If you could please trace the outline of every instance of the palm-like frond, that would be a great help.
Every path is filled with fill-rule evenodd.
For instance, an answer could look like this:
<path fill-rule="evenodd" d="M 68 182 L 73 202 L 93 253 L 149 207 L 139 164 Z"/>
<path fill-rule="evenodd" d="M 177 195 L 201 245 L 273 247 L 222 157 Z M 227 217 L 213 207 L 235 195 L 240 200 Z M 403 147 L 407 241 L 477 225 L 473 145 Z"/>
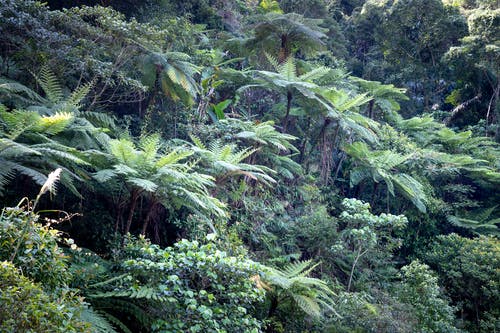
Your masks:
<path fill-rule="evenodd" d="M 88 95 L 91 90 L 93 86 L 93 82 L 89 82 L 89 83 L 84 84 L 75 89 L 66 100 L 66 103 L 75 107 L 78 108 L 81 106 L 81 103 L 86 96 Z"/>
<path fill-rule="evenodd" d="M 411 176 L 398 170 L 411 158 L 411 155 L 402 155 L 389 150 L 377 151 L 372 151 L 364 142 L 357 142 L 345 146 L 344 149 L 349 156 L 355 160 L 356 166 L 350 171 L 350 180 L 351 186 L 355 186 L 365 179 L 370 178 L 377 183 L 383 181 L 387 186 L 388 191 L 391 195 L 395 196 L 395 189 L 406 198 L 412 202 L 420 211 L 425 212 L 426 210 L 425 204 L 426 196 L 421 183 Z"/>
<path fill-rule="evenodd" d="M 73 115 L 71 113 L 63 112 L 58 112 L 53 115 L 49 116 L 42 116 L 36 125 L 35 130 L 52 136 L 58 134 L 66 129 L 70 123 L 73 119 Z"/>
<path fill-rule="evenodd" d="M 325 30 L 319 26 L 323 20 L 305 18 L 301 15 L 294 13 L 283 14 L 273 13 L 269 13 L 259 18 L 259 23 L 254 26 L 254 37 L 248 40 L 246 44 L 254 46 L 257 45 L 262 47 L 266 50 L 276 50 L 278 45 L 282 45 L 281 56 L 288 56 L 292 49 L 300 49 L 302 53 L 306 53 L 321 49 L 324 45 L 323 39 L 327 37 L 324 33 Z"/>
<path fill-rule="evenodd" d="M 307 314 L 316 317 L 320 317 L 323 310 L 333 310 L 333 298 L 334 294 L 326 282 L 316 278 L 312 278 L 308 276 L 319 264 L 312 264 L 312 261 L 300 261 L 289 264 L 284 269 L 268 268 L 267 272 L 264 278 L 265 284 L 271 287 L 273 297 L 278 300 L 285 301 L 285 300 L 292 301 Z"/>
<path fill-rule="evenodd" d="M 495 218 L 491 216 L 497 211 L 498 205 L 496 205 L 489 208 L 478 210 L 471 213 L 465 214 L 465 216 L 461 217 L 455 215 L 451 215 L 447 216 L 449 222 L 455 225 L 469 230 L 475 234 L 480 235 L 487 235 L 500 236 L 500 218 Z"/>
<path fill-rule="evenodd" d="M 144 58 L 142 67 L 143 79 L 144 84 L 151 88 L 158 82 L 163 92 L 168 96 L 175 100 L 181 100 L 186 103 L 190 103 L 195 96 L 199 93 L 199 88 L 193 76 L 199 72 L 199 68 L 193 64 L 189 62 L 190 57 L 184 53 L 176 52 L 161 53 L 153 52 Z"/>
<path fill-rule="evenodd" d="M 118 333 L 118 331 L 114 328 L 112 323 L 107 319 L 106 315 L 90 307 L 87 307 L 82 310 L 80 317 L 81 319 L 92 326 L 92 332 L 97 333 Z"/>
<path fill-rule="evenodd" d="M 207 148 L 199 148 L 201 147 L 205 147 L 197 137 L 191 135 L 192 140 L 196 143 L 193 147 L 194 151 L 199 154 L 201 158 L 207 165 L 211 169 L 214 176 L 219 179 L 223 179 L 233 175 L 244 175 L 254 179 L 259 180 L 265 183 L 273 183 L 276 181 L 269 175 L 275 173 L 275 171 L 262 165 L 254 165 L 242 162 L 247 158 L 256 152 L 256 149 L 247 148 L 238 150 L 234 144 L 223 144 L 217 140 L 211 141 Z"/>
<path fill-rule="evenodd" d="M 46 103 L 48 101 L 31 89 L 20 83 L 16 81 L 10 80 L 6 78 L 0 77 L 0 103 L 11 102 L 17 107 L 28 105 L 35 103 Z"/>
<path fill-rule="evenodd" d="M 152 198 L 166 207 L 178 209 L 184 206 L 205 216 L 212 214 L 219 216 L 225 216 L 224 205 L 208 193 L 208 188 L 214 185 L 212 176 L 198 173 L 193 171 L 193 164 L 183 161 L 195 152 L 186 148 L 179 148 L 166 153 L 164 145 L 159 135 L 155 134 L 142 137 L 137 145 L 130 139 L 111 140 L 109 144 L 109 150 L 112 161 L 112 167 L 100 170 L 94 174 L 94 178 L 103 183 L 115 179 L 119 182 L 125 182 L 135 193 Z"/>
<path fill-rule="evenodd" d="M 64 99 L 62 89 L 55 76 L 48 68 L 44 67 L 35 79 L 45 92 L 46 99 L 40 97 L 20 85 L 14 86 L 20 89 L 28 97 L 26 105 L 30 105 L 26 110 L 22 109 L 7 110 L 5 106 L 0 106 L 0 138 L 1 142 L 0 159 L 5 167 L 2 171 L 0 186 L 3 188 L 12 175 L 17 174 L 28 176 L 38 183 L 42 183 L 46 173 L 50 170 L 60 168 L 65 171 L 61 177 L 61 183 L 77 195 L 79 195 L 73 183 L 74 179 L 81 180 L 81 176 L 86 174 L 85 168 L 91 166 L 87 158 L 93 156 L 92 152 L 80 151 L 86 148 L 75 144 L 67 144 L 79 135 L 84 134 L 92 141 L 91 137 L 102 138 L 102 134 L 86 120 L 78 117 L 78 109 L 81 101 L 90 89 L 90 84 L 77 89 L 68 99 Z"/>
<path fill-rule="evenodd" d="M 110 153 L 121 163 L 128 165 L 133 166 L 137 163 L 138 155 L 135 145 L 133 142 L 127 139 L 122 139 L 118 140 L 110 140 L 109 145 Z"/>
<path fill-rule="evenodd" d="M 261 145 L 269 145 L 274 147 L 281 151 L 290 151 L 298 152 L 297 148 L 290 142 L 297 139 L 295 136 L 288 134 L 279 132 L 275 129 L 273 120 L 256 124 L 248 122 L 244 122 L 232 119 L 231 122 L 237 122 L 240 127 L 244 128 L 244 130 L 236 134 L 237 138 L 253 141 Z"/>

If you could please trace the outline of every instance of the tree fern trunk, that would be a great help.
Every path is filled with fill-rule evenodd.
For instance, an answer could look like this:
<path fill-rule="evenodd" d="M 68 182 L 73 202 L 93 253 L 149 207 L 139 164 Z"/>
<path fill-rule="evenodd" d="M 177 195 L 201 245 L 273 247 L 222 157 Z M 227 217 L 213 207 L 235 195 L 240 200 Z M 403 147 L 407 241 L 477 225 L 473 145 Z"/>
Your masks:
<path fill-rule="evenodd" d="M 130 232 L 130 229 L 132 222 L 135 210 L 139 196 L 140 192 L 137 190 L 133 190 L 131 194 L 131 201 L 129 211 L 129 215 L 128 215 L 126 227 L 124 233 L 126 234 Z"/>
<path fill-rule="evenodd" d="M 284 33 L 282 36 L 281 34 L 281 41 L 279 54 L 278 59 L 278 60 L 281 65 L 284 61 L 285 62 L 289 55 L 288 52 L 289 54 L 287 47 L 287 37 Z"/>
<path fill-rule="evenodd" d="M 291 109 L 292 95 L 291 91 L 288 91 L 287 94 L 287 100 L 286 113 L 283 122 L 283 133 L 287 133 L 288 120 L 290 111 Z"/>
<path fill-rule="evenodd" d="M 371 100 L 370 101 L 368 105 L 368 115 L 370 119 L 374 119 L 374 101 L 373 99 Z"/>
<path fill-rule="evenodd" d="M 144 221 L 141 232 L 141 235 L 145 236 L 148 226 L 155 212 L 156 206 L 158 204 L 156 200 L 155 202 L 154 199 L 150 206 L 149 210 Z"/>

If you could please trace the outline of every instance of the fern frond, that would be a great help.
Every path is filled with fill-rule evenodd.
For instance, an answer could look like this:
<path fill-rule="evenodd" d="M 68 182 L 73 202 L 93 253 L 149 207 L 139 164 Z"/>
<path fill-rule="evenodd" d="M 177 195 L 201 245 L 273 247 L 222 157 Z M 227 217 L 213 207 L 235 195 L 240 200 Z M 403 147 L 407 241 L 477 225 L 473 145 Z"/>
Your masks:
<path fill-rule="evenodd" d="M 138 145 L 141 150 L 141 156 L 140 160 L 141 164 L 145 164 L 150 163 L 155 159 L 157 154 L 161 147 L 161 138 L 159 134 L 153 134 L 151 135 L 143 136 L 140 140 Z"/>
<path fill-rule="evenodd" d="M 89 82 L 80 86 L 74 90 L 66 101 L 66 103 L 73 106 L 77 109 L 81 107 L 81 103 L 84 98 L 88 95 L 93 86 L 93 82 Z"/>
<path fill-rule="evenodd" d="M 0 101 L 7 101 L 7 100 L 16 102 L 17 101 L 22 103 L 15 103 L 16 107 L 19 104 L 27 105 L 34 103 L 40 103 L 44 104 L 48 101 L 31 89 L 20 83 L 16 81 L 10 80 L 6 78 L 0 77 L 0 95 L 2 99 Z"/>
<path fill-rule="evenodd" d="M 313 269 L 317 266 L 317 264 L 312 266 L 312 269 L 311 266 L 312 260 L 307 260 L 305 261 L 296 261 L 298 262 L 288 264 L 282 271 L 285 275 L 286 276 L 290 278 L 293 277 L 297 276 L 302 275 L 303 272 L 307 270 L 311 271 Z"/>
<path fill-rule="evenodd" d="M 65 130 L 73 119 L 73 115 L 70 113 L 57 112 L 57 113 L 51 116 L 46 116 L 40 117 L 36 125 L 35 130 L 39 132 L 45 133 L 49 135 L 55 135 Z"/>
<path fill-rule="evenodd" d="M 61 87 L 58 80 L 55 75 L 47 66 L 43 66 L 40 71 L 38 75 L 33 74 L 38 84 L 40 85 L 49 101 L 55 104 L 60 102 L 63 98 L 62 88 Z"/>
<path fill-rule="evenodd" d="M 90 307 L 87 307 L 82 310 L 80 317 L 82 320 L 90 324 L 92 328 L 91 328 L 93 333 L 119 333 L 113 326 L 113 325 L 107 317 L 106 314 L 100 312 Z"/>
<path fill-rule="evenodd" d="M 316 300 L 308 296 L 303 295 L 299 294 L 292 294 L 292 297 L 295 301 L 298 306 L 307 314 L 314 317 L 320 317 L 321 315 L 321 310 L 320 306 Z"/>
<path fill-rule="evenodd" d="M 299 76 L 298 79 L 302 81 L 306 81 L 310 82 L 322 78 L 327 75 L 331 72 L 331 69 L 327 67 L 321 66 L 317 67 L 310 71 L 306 73 Z"/>

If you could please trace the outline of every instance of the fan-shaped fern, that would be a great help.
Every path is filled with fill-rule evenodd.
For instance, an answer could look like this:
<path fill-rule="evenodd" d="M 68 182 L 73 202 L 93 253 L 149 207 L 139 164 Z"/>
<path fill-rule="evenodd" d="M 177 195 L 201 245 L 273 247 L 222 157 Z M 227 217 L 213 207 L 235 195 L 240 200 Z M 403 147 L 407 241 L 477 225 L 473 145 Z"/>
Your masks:
<path fill-rule="evenodd" d="M 150 200 L 150 212 L 157 204 L 173 209 L 178 209 L 184 206 L 196 211 L 204 215 L 214 214 L 218 216 L 225 216 L 224 205 L 215 198 L 209 195 L 208 188 L 213 186 L 213 178 L 193 171 L 193 165 L 186 162 L 179 163 L 194 153 L 190 149 L 178 149 L 165 153 L 164 145 L 157 134 L 141 137 L 137 145 L 129 139 L 111 140 L 109 144 L 109 153 L 113 163 L 111 167 L 100 170 L 94 176 L 99 182 L 107 182 L 113 179 L 124 182 L 130 187 L 130 204 L 125 233 L 129 232 L 138 198 L 144 197 Z M 146 232 L 151 217 L 149 213 L 143 223 L 143 233 Z"/>
<path fill-rule="evenodd" d="M 199 154 L 201 158 L 211 170 L 211 174 L 216 178 L 219 184 L 228 178 L 234 175 L 242 175 L 247 176 L 253 179 L 261 181 L 267 184 L 276 182 L 270 175 L 275 173 L 275 171 L 262 165 L 255 165 L 242 162 L 257 151 L 255 149 L 247 148 L 238 150 L 235 144 L 223 144 L 216 140 L 212 141 L 207 147 L 201 143 L 200 139 L 191 135 L 192 140 L 195 144 L 193 147 L 195 152 Z"/>
<path fill-rule="evenodd" d="M 356 142 L 345 146 L 344 149 L 354 160 L 357 165 L 350 171 L 350 178 L 351 186 L 355 186 L 365 179 L 370 178 L 377 183 L 381 181 L 385 182 L 388 191 L 391 195 L 395 196 L 395 189 L 414 204 L 420 211 L 425 212 L 426 210 L 425 204 L 426 196 L 421 183 L 411 176 L 398 170 L 405 162 L 411 158 L 411 155 L 402 155 L 388 150 L 380 151 L 371 151 L 366 144 L 362 142 Z"/>
<path fill-rule="evenodd" d="M 313 265 L 310 260 L 307 261 L 300 261 L 287 265 L 284 269 L 269 268 L 264 277 L 264 283 L 270 288 L 271 306 L 269 313 L 270 318 L 282 303 L 291 301 L 297 305 L 305 313 L 314 317 L 320 317 L 323 311 L 334 311 L 333 306 L 333 291 L 329 288 L 327 283 L 319 279 L 307 276 L 316 268 L 318 264 Z"/>

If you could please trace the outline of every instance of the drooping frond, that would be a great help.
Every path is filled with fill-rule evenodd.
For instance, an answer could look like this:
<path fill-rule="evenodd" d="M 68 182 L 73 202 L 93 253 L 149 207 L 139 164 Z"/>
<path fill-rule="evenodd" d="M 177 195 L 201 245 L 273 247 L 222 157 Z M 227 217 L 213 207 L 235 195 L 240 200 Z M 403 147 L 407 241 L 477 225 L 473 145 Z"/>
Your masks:
<path fill-rule="evenodd" d="M 369 102 L 372 98 L 365 93 L 356 95 L 353 97 L 346 91 L 334 88 L 324 89 L 319 90 L 320 94 L 330 103 L 332 104 L 335 109 L 341 112 L 353 109 L 365 104 Z"/>
<path fill-rule="evenodd" d="M 174 164 L 192 155 L 193 153 L 192 151 L 186 150 L 175 150 L 159 158 L 155 164 L 157 168 L 161 168 L 167 165 Z"/>
<path fill-rule="evenodd" d="M 423 189 L 423 185 L 413 177 L 399 170 L 412 156 L 410 155 L 402 155 L 389 150 L 377 151 L 372 151 L 364 142 L 357 142 L 345 146 L 344 149 L 349 156 L 354 159 L 357 165 L 350 171 L 350 180 L 351 186 L 355 186 L 365 179 L 370 178 L 377 183 L 382 181 L 386 183 L 388 192 L 394 196 L 396 190 L 415 205 L 422 212 L 426 211 L 425 203 L 426 199 L 426 195 Z"/>
<path fill-rule="evenodd" d="M 282 300 L 288 299 L 296 304 L 303 311 L 307 314 L 316 317 L 320 317 L 323 311 L 333 311 L 333 298 L 334 294 L 326 282 L 316 278 L 312 278 L 308 276 L 319 264 L 312 264 L 312 261 L 300 261 L 289 264 L 284 269 L 268 268 L 267 272 L 264 277 L 264 283 L 270 287 L 272 296 Z"/>
<path fill-rule="evenodd" d="M 392 177 L 392 182 L 393 180 L 395 186 L 399 191 L 401 193 L 415 205 L 421 212 L 426 213 L 425 199 L 426 201 L 426 195 L 423 189 L 423 185 L 414 178 L 407 174 L 401 173 L 403 174 L 397 174 Z"/>
<path fill-rule="evenodd" d="M 312 82 L 316 80 L 320 79 L 329 74 L 332 70 L 327 67 L 322 66 L 314 68 L 310 71 L 303 74 L 298 77 L 299 80 L 303 81 Z"/>
<path fill-rule="evenodd" d="M 28 131 L 36 127 L 40 120 L 40 116 L 37 112 L 22 110 L 15 110 L 7 111 L 5 107 L 1 105 L 0 110 L 0 123 L 1 127 L 7 138 L 14 140 L 26 131 Z"/>
<path fill-rule="evenodd" d="M 246 42 L 255 49 L 255 45 L 261 46 L 264 50 L 276 50 L 279 45 L 282 47 L 280 57 L 291 55 L 291 50 L 299 50 L 303 53 L 307 53 L 321 49 L 324 45 L 324 40 L 327 36 L 324 34 L 325 30 L 319 26 L 323 21 L 318 19 L 305 18 L 301 15 L 294 13 L 283 14 L 275 13 L 268 13 L 260 18 L 259 22 L 254 28 L 254 36 Z"/>
<path fill-rule="evenodd" d="M 6 78 L 0 77 L 0 102 L 11 102 L 17 107 L 21 106 L 30 105 L 34 103 L 40 103 L 44 104 L 48 101 L 31 89 L 20 83 L 16 81 L 10 80 Z"/>
<path fill-rule="evenodd" d="M 223 145 L 219 140 L 213 140 L 205 149 L 197 147 L 198 145 L 205 146 L 200 142 L 193 146 L 193 150 L 200 155 L 201 158 L 213 172 L 211 172 L 217 179 L 223 179 L 229 176 L 236 175 L 242 175 L 250 177 L 252 179 L 259 180 L 268 184 L 276 181 L 269 175 L 275 173 L 275 171 L 262 165 L 254 165 L 242 162 L 253 154 L 258 150 L 250 148 L 237 149 L 235 145 L 227 144 Z"/>
<path fill-rule="evenodd" d="M 500 236 L 500 218 L 495 218 L 491 216 L 497 212 L 498 204 L 489 208 L 477 210 L 471 213 L 466 214 L 461 217 L 455 215 L 451 215 L 447 216 L 449 222 L 455 225 L 469 230 L 475 234 L 480 235 L 485 235 Z"/>
<path fill-rule="evenodd" d="M 190 58 L 188 55 L 178 52 L 172 52 L 162 53 L 154 52 L 143 58 L 142 74 L 143 72 L 143 83 L 152 88 L 158 82 L 163 92 L 175 100 L 181 100 L 186 103 L 189 104 L 199 91 L 199 87 L 193 77 L 197 73 L 199 72 L 199 68 L 193 64 L 189 62 Z"/>
<path fill-rule="evenodd" d="M 92 328 L 92 332 L 99 333 L 119 333 L 113 326 L 111 322 L 107 319 L 106 315 L 101 313 L 90 307 L 86 307 L 81 311 L 80 318 L 85 322 L 90 324 Z"/>

